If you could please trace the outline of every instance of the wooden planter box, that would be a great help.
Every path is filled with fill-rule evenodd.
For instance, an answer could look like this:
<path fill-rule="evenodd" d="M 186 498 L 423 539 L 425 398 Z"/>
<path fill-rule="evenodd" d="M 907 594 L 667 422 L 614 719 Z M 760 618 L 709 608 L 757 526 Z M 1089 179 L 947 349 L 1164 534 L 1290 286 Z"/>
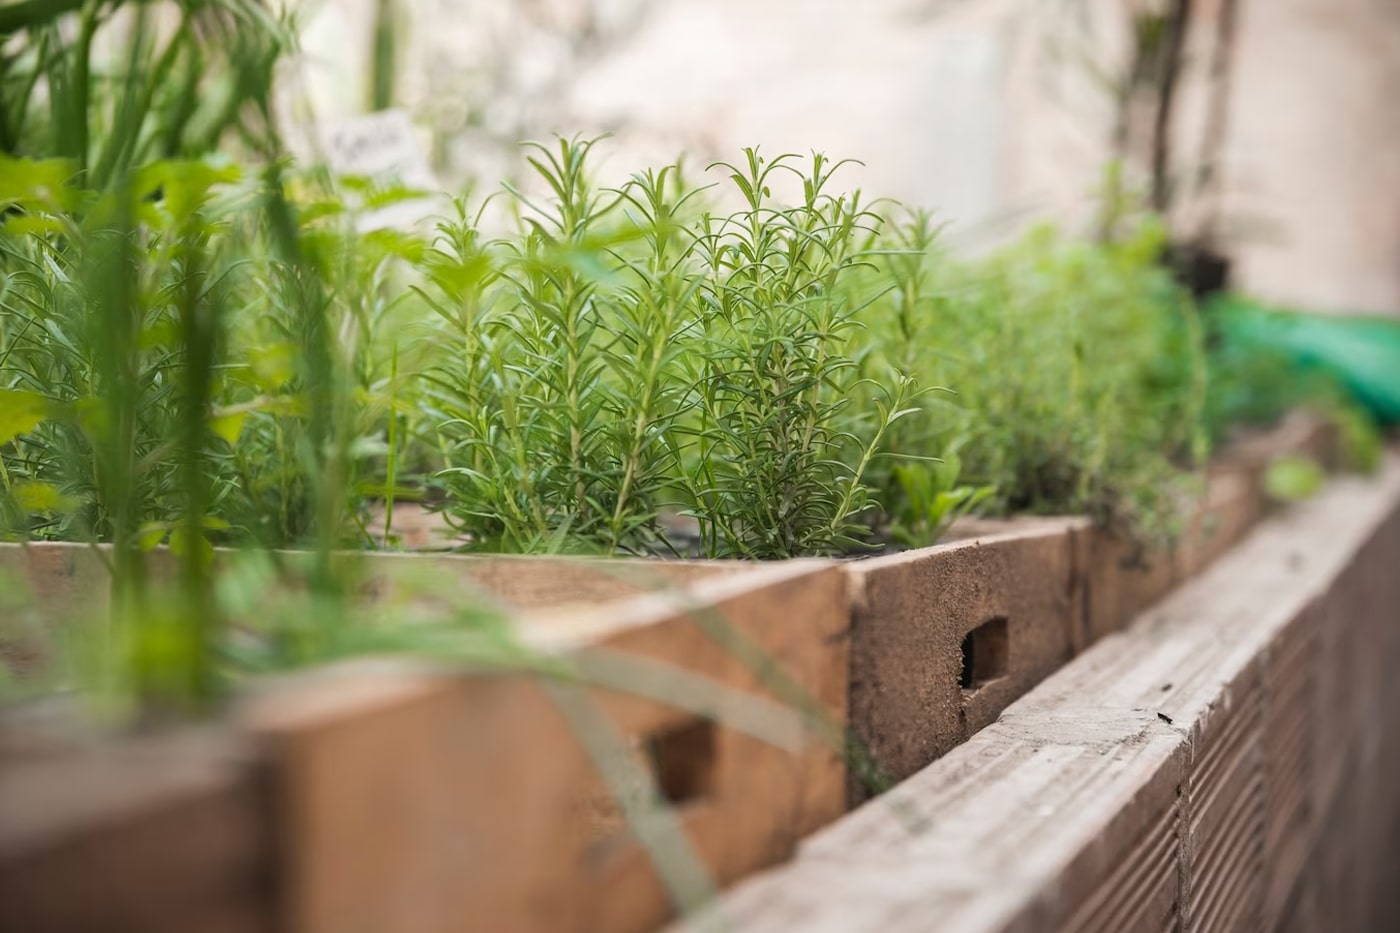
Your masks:
<path fill-rule="evenodd" d="M 1229 447 L 1208 467 L 1204 491 L 1185 513 L 1181 535 L 1169 551 L 1155 551 L 1123 539 L 1109 530 L 1091 526 L 1079 544 L 1078 567 L 1085 568 L 1083 620 L 1075 648 L 1078 652 L 1121 627 L 1176 586 L 1197 576 L 1242 539 L 1266 513 L 1269 505 L 1264 490 L 1264 478 L 1269 465 L 1282 456 L 1295 455 L 1311 458 L 1323 467 L 1332 468 L 1339 463 L 1337 431 L 1322 418 L 1305 410 L 1292 413 L 1275 429 Z"/>
<path fill-rule="evenodd" d="M 1394 929 L 1400 920 L 1392 867 L 1400 863 L 1400 803 L 1392 789 L 1400 764 L 1400 690 L 1392 673 L 1400 663 L 1400 637 L 1393 608 L 1400 603 L 1400 457 L 1397 453 L 1375 481 L 1347 480 L 1260 530 L 1213 568 L 1057 672 L 1009 708 L 998 721 L 879 800 L 872 801 L 805 842 L 792 864 L 744 882 L 694 924 L 717 920 L 745 933 L 794 930 L 854 933 L 895 929 L 952 929 L 970 931 L 1192 929 Z"/>
<path fill-rule="evenodd" d="M 520 616 L 519 636 L 540 652 L 600 676 L 624 658 L 650 663 L 666 690 L 633 692 L 516 675 L 470 676 L 400 662 L 360 661 L 255 684 L 214 726 L 167 735 L 56 742 L 42 720 L 0 716 L 0 929 L 411 931 L 466 930 L 648 930 L 672 916 L 675 902 L 788 859 L 801 839 L 871 793 L 871 767 L 895 782 L 911 776 L 992 725 L 1021 696 L 1236 543 L 1265 509 L 1259 485 L 1267 459 L 1283 451 L 1326 447 L 1316 422 L 1301 422 L 1215 469 L 1173 552 L 1146 553 L 1077 517 L 971 524 L 950 544 L 862 561 L 797 561 L 762 566 L 733 562 L 600 561 L 436 555 L 364 555 L 365 598 L 390 599 L 426 568 L 440 580 L 457 581 L 463 600 L 487 597 Z M 0 545 L 0 567 L 24 579 L 49 615 L 101 610 L 106 572 L 90 547 Z M 654 698 L 667 690 L 694 693 L 697 678 L 712 685 L 710 715 Z M 1260 677 L 1289 677 L 1306 648 L 1296 648 Z M 1300 791 L 1286 781 L 1270 792 L 1281 811 L 1295 806 Z M 1317 682 L 1346 709 L 1348 684 Z M 650 855 L 659 850 L 676 872 L 661 878 Z M 645 807 L 653 783 L 670 807 Z M 744 730 L 759 712 L 767 716 L 760 737 Z M 1274 750 L 1283 762 L 1297 759 L 1294 741 Z M 841 747 L 847 725 L 853 740 L 850 770 Z M 1325 649 L 1350 656 L 1362 650 L 1349 641 Z M 638 806 L 640 824 L 623 818 L 628 803 Z M 1289 829 L 1272 829 L 1285 853 Z"/>
<path fill-rule="evenodd" d="M 788 857 L 799 839 L 844 811 L 845 769 L 839 743 L 788 713 L 784 748 L 729 724 L 758 698 L 808 698 L 828 724 L 846 721 L 848 604 L 845 574 L 832 563 L 797 561 L 704 579 L 679 592 L 615 600 L 592 609 L 526 615 L 521 636 L 541 651 L 573 658 L 584 672 L 619 654 L 667 665 L 673 690 L 698 677 L 726 687 L 732 709 L 715 709 L 716 721 L 644 697 L 521 676 L 464 676 L 391 662 L 356 662 L 258 685 L 217 729 L 125 741 L 45 745 L 43 729 L 9 717 L 0 747 L 0 928 L 9 929 L 229 930 L 278 928 L 327 931 L 649 929 L 672 911 L 667 893 L 597 774 L 597 756 L 612 754 L 650 771 L 674 808 L 672 826 L 651 807 L 656 843 L 674 849 L 683 828 L 705 873 L 719 885 Z M 66 580 L 86 580 L 83 557 L 40 557 L 39 576 L 61 564 Z M 528 572 L 558 575 L 557 562 L 541 562 Z M 512 580 L 513 595 L 539 592 Z"/>
<path fill-rule="evenodd" d="M 20 931 L 142 931 L 178 933 L 191 930 L 237 933 L 270 929 L 277 878 L 268 782 L 251 743 L 220 727 L 122 741 L 54 742 L 44 737 L 44 724 L 28 724 L 11 715 L 0 722 L 0 929 Z"/>
<path fill-rule="evenodd" d="M 1078 519 L 979 523 L 981 533 L 961 541 L 850 564 L 853 598 L 850 702 L 854 737 L 889 779 L 900 781 L 935 760 L 991 722 L 1008 704 L 1072 657 L 1072 629 L 1079 597 L 1074 559 L 1076 538 L 1087 531 L 1088 521 Z M 872 788 L 853 783 L 853 800 L 864 799 Z"/>
<path fill-rule="evenodd" d="M 1270 462 L 1284 454 L 1303 454 L 1330 465 L 1336 460 L 1334 432 L 1319 418 L 1300 412 L 1272 432 L 1236 447 L 1209 468 L 1201 498 L 1186 511 L 1181 535 L 1171 550 L 1152 550 L 1081 518 L 1042 518 L 968 522 L 954 531 L 959 541 L 846 565 L 852 577 L 851 722 L 857 754 L 868 754 L 883 777 L 897 782 L 911 776 L 996 720 L 1010 704 L 1071 659 L 1204 570 L 1245 536 L 1267 511 L 1262 479 Z M 850 793 L 853 804 L 871 796 L 870 782 L 855 780 Z"/>

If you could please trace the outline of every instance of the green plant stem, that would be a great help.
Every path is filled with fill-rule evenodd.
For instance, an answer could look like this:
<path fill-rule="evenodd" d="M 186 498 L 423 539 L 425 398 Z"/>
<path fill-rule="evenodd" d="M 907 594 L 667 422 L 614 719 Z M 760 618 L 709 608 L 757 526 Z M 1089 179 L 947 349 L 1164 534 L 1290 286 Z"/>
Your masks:
<path fill-rule="evenodd" d="M 385 488 L 385 519 L 383 537 L 386 544 L 390 539 L 392 527 L 397 478 L 396 474 L 398 445 L 397 438 L 398 416 L 397 411 L 398 387 L 399 346 L 396 341 L 392 349 L 389 404 L 388 449 Z"/>
<path fill-rule="evenodd" d="M 182 686 L 189 700 L 198 706 L 207 703 L 214 694 L 213 658 L 220 632 L 212 589 L 211 563 L 205 549 L 205 521 L 210 505 L 209 485 L 205 453 L 208 446 L 208 422 L 218 350 L 216 331 L 218 325 L 217 314 L 204 291 L 206 271 L 203 267 L 198 233 L 191 229 L 182 230 L 180 251 L 183 276 L 179 307 L 181 339 L 186 356 L 182 370 L 184 382 L 180 415 L 184 434 L 180 452 L 181 482 L 185 498 L 184 532 L 185 552 L 182 556 L 183 622 L 188 629 L 187 660 L 188 682 Z"/>
<path fill-rule="evenodd" d="M 66 118 L 69 122 L 67 133 L 72 135 L 71 151 L 67 154 L 75 160 L 77 170 L 80 175 L 86 172 L 89 162 L 89 123 L 91 83 L 91 64 L 92 46 L 99 22 L 100 0 L 90 0 L 84 5 L 77 44 L 74 49 L 74 69 L 72 77 L 71 95 Z"/>
<path fill-rule="evenodd" d="M 119 165 L 129 162 L 137 144 L 140 130 L 151 109 L 152 102 L 157 92 L 163 89 L 178 58 L 182 43 L 190 34 L 190 23 L 188 10 L 183 14 L 179 26 L 143 83 L 139 83 L 132 77 L 141 66 L 147 51 L 149 28 L 143 11 L 137 18 L 136 37 L 132 42 L 126 94 L 114 115 L 113 126 L 108 133 L 93 171 L 92 186 L 101 189 Z"/>
<path fill-rule="evenodd" d="M 393 107 L 397 68 L 397 12 L 395 0 L 376 0 L 372 42 L 370 95 L 368 102 L 370 112 L 376 112 Z"/>
<path fill-rule="evenodd" d="M 84 7 L 88 0 L 23 0 L 21 2 L 0 6 L 0 35 L 7 36 L 25 30 L 34 30 L 51 23 L 66 14 Z"/>

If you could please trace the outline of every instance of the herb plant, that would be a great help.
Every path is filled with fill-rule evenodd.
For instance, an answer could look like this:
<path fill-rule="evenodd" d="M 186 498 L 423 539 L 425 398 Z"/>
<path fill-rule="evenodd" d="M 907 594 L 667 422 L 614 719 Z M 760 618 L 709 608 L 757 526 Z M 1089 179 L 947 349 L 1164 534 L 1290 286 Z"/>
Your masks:
<path fill-rule="evenodd" d="M 1153 530 L 1166 530 L 1175 478 L 1200 455 L 1203 440 L 1197 429 L 1205 378 L 1194 308 L 1157 262 L 1163 240 L 1161 229 L 1148 220 L 1113 242 L 1079 243 L 1049 228 L 1032 231 L 1022 241 L 979 262 L 962 263 L 929 251 L 913 268 L 903 247 L 931 242 L 931 219 L 916 215 L 906 219 L 889 240 L 895 253 L 884 261 L 897 285 L 884 299 L 875 338 L 878 358 L 897 361 L 927 382 L 952 389 L 929 398 L 926 434 L 900 442 L 903 451 L 933 456 L 954 450 L 963 485 L 992 488 L 984 503 L 991 512 L 1086 512 Z M 925 496 L 907 488 L 894 507 L 906 528 L 918 516 L 899 512 Z M 891 484 L 910 486 L 908 472 Z"/>
<path fill-rule="evenodd" d="M 14 156 L 66 159 L 87 187 L 100 190 L 120 181 L 128 173 L 156 161 L 203 157 L 237 134 L 252 153 L 261 151 L 270 128 L 270 93 L 277 63 L 293 46 L 289 24 L 274 17 L 260 0 L 52 0 L 11 4 L 0 8 L 0 37 L 6 40 L 0 53 L 0 153 Z"/>
<path fill-rule="evenodd" d="M 850 394 L 862 381 L 852 354 L 863 308 L 844 285 L 863 261 L 877 220 L 854 199 L 826 192 L 835 166 L 819 155 L 805 174 L 786 156 L 770 161 L 749 150 L 743 167 L 723 166 L 746 207 L 728 216 L 699 205 L 701 190 L 685 186 L 678 166 L 639 175 L 616 191 L 595 192 L 585 175 L 590 143 L 564 140 L 530 160 L 553 197 L 544 205 L 513 189 L 519 234 L 491 244 L 462 220 L 446 225 L 427 265 L 431 287 L 424 297 L 446 322 L 459 353 L 434 373 L 434 403 L 447 417 L 442 432 L 453 444 L 445 475 L 454 521 L 485 545 L 518 551 L 565 547 L 608 552 L 680 553 L 662 521 L 663 513 L 684 514 L 698 522 L 698 552 L 708 556 L 780 557 L 837 551 L 858 542 L 871 497 L 862 477 L 890 424 L 908 412 L 909 381 L 897 380 L 870 412 L 853 409 Z M 776 173 L 796 173 L 804 188 L 803 203 L 789 209 L 771 203 L 771 177 Z"/>

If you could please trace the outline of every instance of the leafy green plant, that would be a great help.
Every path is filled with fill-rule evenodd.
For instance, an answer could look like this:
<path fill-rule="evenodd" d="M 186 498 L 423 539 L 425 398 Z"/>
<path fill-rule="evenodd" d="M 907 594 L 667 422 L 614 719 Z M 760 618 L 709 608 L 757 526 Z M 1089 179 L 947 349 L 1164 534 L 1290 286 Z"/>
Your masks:
<path fill-rule="evenodd" d="M 1375 417 L 1332 372 L 1299 359 L 1297 353 L 1254 339 L 1243 338 L 1234 320 L 1233 299 L 1228 298 L 1207 308 L 1209 358 L 1212 376 L 1206 397 L 1203 418 L 1204 428 L 1215 440 L 1226 440 L 1235 431 L 1269 427 L 1294 409 L 1308 408 L 1326 418 L 1337 429 L 1344 466 L 1360 472 L 1371 472 L 1379 463 L 1385 443 Z"/>
<path fill-rule="evenodd" d="M 894 515 L 889 531 L 891 539 L 905 546 L 918 547 L 936 543 L 954 522 L 973 513 L 995 494 L 995 488 L 988 486 L 974 487 L 957 483 L 962 465 L 955 451 L 948 450 L 939 461 L 905 463 L 894 466 L 894 475 L 902 495 L 899 511 Z"/>
<path fill-rule="evenodd" d="M 29 400 L 27 429 L 9 440 L 14 449 L 1 476 L 11 516 L 39 514 L 39 525 L 24 528 L 27 533 L 67 524 L 69 534 L 113 541 L 113 612 L 143 636 L 132 640 L 127 656 L 141 693 L 157 704 L 205 701 L 213 693 L 208 642 L 218 623 L 210 594 L 208 529 L 219 483 L 206 435 L 227 310 L 227 232 L 205 221 L 214 188 L 228 173 L 200 164 L 166 164 L 143 172 L 104 194 L 50 184 L 63 164 L 9 162 L 6 204 L 13 212 L 0 246 L 7 270 L 1 376 L 10 394 Z M 181 623 L 149 610 L 142 548 L 150 543 L 147 521 L 160 512 L 180 561 Z M 147 197 L 156 188 L 165 193 L 157 204 Z"/>
<path fill-rule="evenodd" d="M 744 166 L 721 164 L 744 200 L 744 208 L 727 218 L 702 217 L 698 243 L 706 277 L 701 293 L 710 333 L 698 384 L 699 414 L 693 464 L 685 479 L 707 553 L 771 558 L 857 547 L 868 529 L 857 520 L 874 506 L 864 475 L 892 424 L 916 410 L 908 404 L 916 393 L 912 379 L 896 376 L 883 385 L 860 377 L 855 339 L 866 306 L 847 285 L 866 259 L 880 218 L 861 206 L 859 195 L 832 195 L 826 190 L 839 165 L 816 153 L 806 172 L 791 165 L 792 155 L 766 161 L 754 150 L 747 150 Z M 802 201 L 790 209 L 773 205 L 771 191 L 775 173 L 794 173 L 802 184 Z M 875 389 L 865 411 L 852 405 L 856 389 Z"/>
<path fill-rule="evenodd" d="M 269 98 L 276 64 L 294 43 L 288 23 L 275 19 L 260 0 L 91 0 L 17 3 L 0 8 L 0 36 L 8 39 L 0 56 L 0 152 L 14 156 L 67 159 L 88 188 L 103 189 L 138 167 L 159 160 L 198 158 L 212 151 L 236 130 L 253 151 L 261 151 L 270 124 Z"/>
<path fill-rule="evenodd" d="M 1385 454 L 1386 444 L 1384 435 L 1370 414 L 1353 401 L 1342 398 L 1333 401 L 1325 406 L 1326 415 L 1337 429 L 1342 465 L 1348 469 L 1361 473 L 1374 473 L 1379 467 Z"/>
<path fill-rule="evenodd" d="M 696 234 L 677 219 L 695 194 L 672 169 L 637 177 L 621 190 L 593 195 L 581 171 L 586 146 L 565 143 L 538 163 L 559 198 L 553 212 L 521 212 L 521 235 L 483 247 L 475 230 L 447 225 L 433 247 L 411 233 L 360 232 L 321 178 L 290 172 L 272 135 L 254 141 L 263 161 L 256 171 L 209 159 L 147 159 L 177 151 L 137 146 L 144 122 L 137 62 L 154 44 L 138 29 L 118 108 L 137 123 L 59 145 L 62 161 L 6 157 L 0 173 L 0 481 L 5 537 L 91 541 L 112 571 L 111 613 L 60 625 L 48 634 L 65 644 L 48 684 L 89 689 L 135 718 L 207 711 L 241 677 L 359 654 L 388 652 L 544 675 L 615 791 L 633 786 L 637 777 L 607 773 L 624 741 L 594 734 L 600 720 L 571 684 L 601 682 L 704 712 L 738 705 L 719 688 L 689 682 L 677 697 L 673 675 L 612 659 L 605 670 L 521 650 L 498 615 L 425 583 L 413 589 L 415 605 L 368 605 L 356 596 L 359 568 L 336 550 L 355 536 L 356 507 L 367 494 L 398 495 L 399 469 L 434 470 L 445 458 L 428 444 L 452 436 L 451 456 L 476 468 L 502 452 L 523 452 L 514 486 L 498 514 L 469 503 L 472 519 L 485 515 L 528 546 L 565 538 L 608 549 L 651 547 L 659 508 L 683 492 L 684 438 L 710 433 L 712 453 L 729 440 L 699 415 L 695 362 L 721 359 L 704 313 Z M 843 382 L 816 380 L 805 391 L 803 445 L 814 476 L 790 475 L 789 490 L 839 475 L 834 513 L 816 516 L 833 542 L 865 504 L 859 474 L 880 441 L 877 431 L 854 468 L 813 462 L 814 453 L 845 447 L 833 414 L 846 406 L 817 399 Z M 709 890 L 682 837 L 628 807 L 638 838 L 664 857 L 658 870 L 681 901 Z M 749 697 L 740 720 L 751 732 L 792 741 L 791 716 Z M 518 411 L 503 447 L 492 424 L 480 438 L 460 429 L 478 405 Z M 794 255 L 825 234 L 818 216 L 784 234 Z M 817 343 L 830 339 L 836 359 L 837 314 L 814 315 Z M 772 423 L 784 398 L 775 394 L 747 410 Z M 85 3 L 80 28 L 96 30 L 108 6 Z M 458 370 L 443 337 L 456 327 L 465 366 Z M 749 652 L 741 661 L 771 679 L 770 662 Z M 50 62 L 48 79 L 88 53 Z M 824 735 L 839 747 L 844 737 L 827 717 Z M 666 810 L 646 773 L 651 810 Z M 475 389 L 459 373 L 489 377 Z M 743 369 L 725 358 L 730 384 Z M 789 377 L 801 366 L 764 371 Z M 432 367 L 437 381 L 413 378 Z M 447 418 L 435 405 L 457 403 Z"/>
<path fill-rule="evenodd" d="M 238 485 L 224 464 L 229 437 L 211 414 L 225 388 L 222 367 L 246 240 L 227 191 L 239 172 L 199 160 L 237 127 L 250 147 L 270 152 L 269 93 L 273 68 L 289 44 L 289 33 L 256 0 L 215 0 L 165 4 L 111 0 L 16 4 L 0 7 L 0 207 L 4 213 L 0 241 L 0 390 L 22 416 L 10 418 L 0 439 L 0 514 L 8 534 L 111 542 L 112 611 L 103 645 L 101 683 L 126 682 L 146 713 L 205 706 L 217 691 L 216 650 L 224 626 L 213 592 L 210 536 L 231 528 L 221 517 Z M 167 539 L 179 565 L 170 598 L 155 598 L 145 551 Z"/>
<path fill-rule="evenodd" d="M 1106 243 L 1077 242 L 1048 228 L 1033 231 L 1020 242 L 976 263 L 960 263 L 926 250 L 919 266 L 910 266 L 908 245 L 928 246 L 934 237 L 928 216 L 907 217 L 886 241 L 892 255 L 883 261 L 898 285 L 879 302 L 874 358 L 897 361 L 925 381 L 952 389 L 927 398 L 926 436 L 901 439 L 900 452 L 926 456 L 956 448 L 963 483 L 995 489 L 978 503 L 989 512 L 1087 512 L 1150 530 L 1165 531 L 1174 511 L 1172 490 L 1181 468 L 1200 456 L 1203 445 L 1197 427 L 1205 377 L 1193 307 L 1156 262 L 1164 237 L 1151 221 L 1115 222 L 1121 237 Z M 923 510 L 909 508 L 910 493 L 891 475 L 891 511 L 907 528 Z"/>
<path fill-rule="evenodd" d="M 457 501 L 452 517 L 478 539 L 507 550 L 557 549 L 565 539 L 587 549 L 611 539 L 616 547 L 634 525 L 628 510 L 645 511 L 642 454 L 654 448 L 656 418 L 664 418 L 660 369 L 674 359 L 665 350 L 668 335 L 666 296 L 623 282 L 623 276 L 649 275 L 645 264 L 628 271 L 609 252 L 631 235 L 608 229 L 624 197 L 617 193 L 600 194 L 589 186 L 583 170 L 590 144 L 561 141 L 557 152 L 541 146 L 530 162 L 557 200 L 539 208 L 521 191 L 508 192 L 519 215 L 519 236 L 489 243 L 464 218 L 445 226 L 426 266 L 431 289 L 423 297 L 447 324 L 455 352 L 434 372 L 434 405 L 447 416 L 441 428 L 451 446 L 444 480 Z M 650 190 L 627 195 L 665 210 L 664 174 Z M 620 394 L 622 382 L 639 391 L 634 400 Z M 653 248 L 666 250 L 663 238 Z"/>
<path fill-rule="evenodd" d="M 721 217 L 698 203 L 702 190 L 686 185 L 678 167 L 638 175 L 616 191 L 597 192 L 587 183 L 586 160 L 593 143 L 561 140 L 554 151 L 540 146 L 532 163 L 553 198 L 543 205 L 515 189 L 508 193 L 521 218 L 518 236 L 489 243 L 461 217 L 444 227 L 427 263 L 427 301 L 451 330 L 458 354 L 435 371 L 433 405 L 447 416 L 442 431 L 453 444 L 446 480 L 454 520 L 484 546 L 524 551 L 563 547 L 610 552 L 679 552 L 661 521 L 665 511 L 689 514 L 699 525 L 699 553 L 712 556 L 778 557 L 847 549 L 860 539 L 871 498 L 862 478 L 890 425 L 910 412 L 911 380 L 897 380 L 868 411 L 854 409 L 851 393 L 863 382 L 849 351 L 862 309 L 844 283 L 862 263 L 876 218 L 851 198 L 825 192 L 835 166 L 819 155 L 804 174 L 785 156 L 770 162 L 751 150 L 744 166 L 723 166 L 747 207 Z M 794 208 L 773 205 L 770 192 L 774 173 L 794 174 L 803 182 L 804 200 Z"/>

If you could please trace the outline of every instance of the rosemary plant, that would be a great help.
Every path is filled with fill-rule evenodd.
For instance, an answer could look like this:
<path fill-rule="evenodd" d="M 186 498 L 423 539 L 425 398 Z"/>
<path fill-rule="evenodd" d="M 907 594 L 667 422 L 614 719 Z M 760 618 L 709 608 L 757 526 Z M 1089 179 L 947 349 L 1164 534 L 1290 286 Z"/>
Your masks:
<path fill-rule="evenodd" d="M 544 205 L 511 189 L 522 222 L 518 236 L 491 245 L 461 221 L 446 225 L 428 268 L 432 291 L 424 297 L 447 323 L 464 357 L 446 362 L 433 380 L 453 458 L 445 473 L 454 519 L 479 542 L 512 551 L 564 547 L 609 552 L 680 553 L 665 515 L 687 515 L 698 523 L 699 554 L 764 558 L 836 552 L 858 543 L 871 497 L 862 479 L 889 425 L 906 413 L 911 384 L 900 379 L 879 408 L 860 412 L 849 403 L 860 378 L 851 348 L 862 308 L 845 286 L 869 246 L 877 218 L 852 198 L 826 192 L 835 166 L 819 155 L 805 174 L 786 156 L 769 162 L 749 150 L 745 169 L 724 166 L 748 206 L 734 215 L 718 216 L 700 202 L 702 189 L 686 186 L 677 167 L 637 175 L 616 191 L 596 192 L 587 183 L 586 160 L 593 143 L 563 140 L 531 161 L 553 198 Z M 773 172 L 793 172 L 803 180 L 804 201 L 794 208 L 772 206 L 768 192 Z"/>

